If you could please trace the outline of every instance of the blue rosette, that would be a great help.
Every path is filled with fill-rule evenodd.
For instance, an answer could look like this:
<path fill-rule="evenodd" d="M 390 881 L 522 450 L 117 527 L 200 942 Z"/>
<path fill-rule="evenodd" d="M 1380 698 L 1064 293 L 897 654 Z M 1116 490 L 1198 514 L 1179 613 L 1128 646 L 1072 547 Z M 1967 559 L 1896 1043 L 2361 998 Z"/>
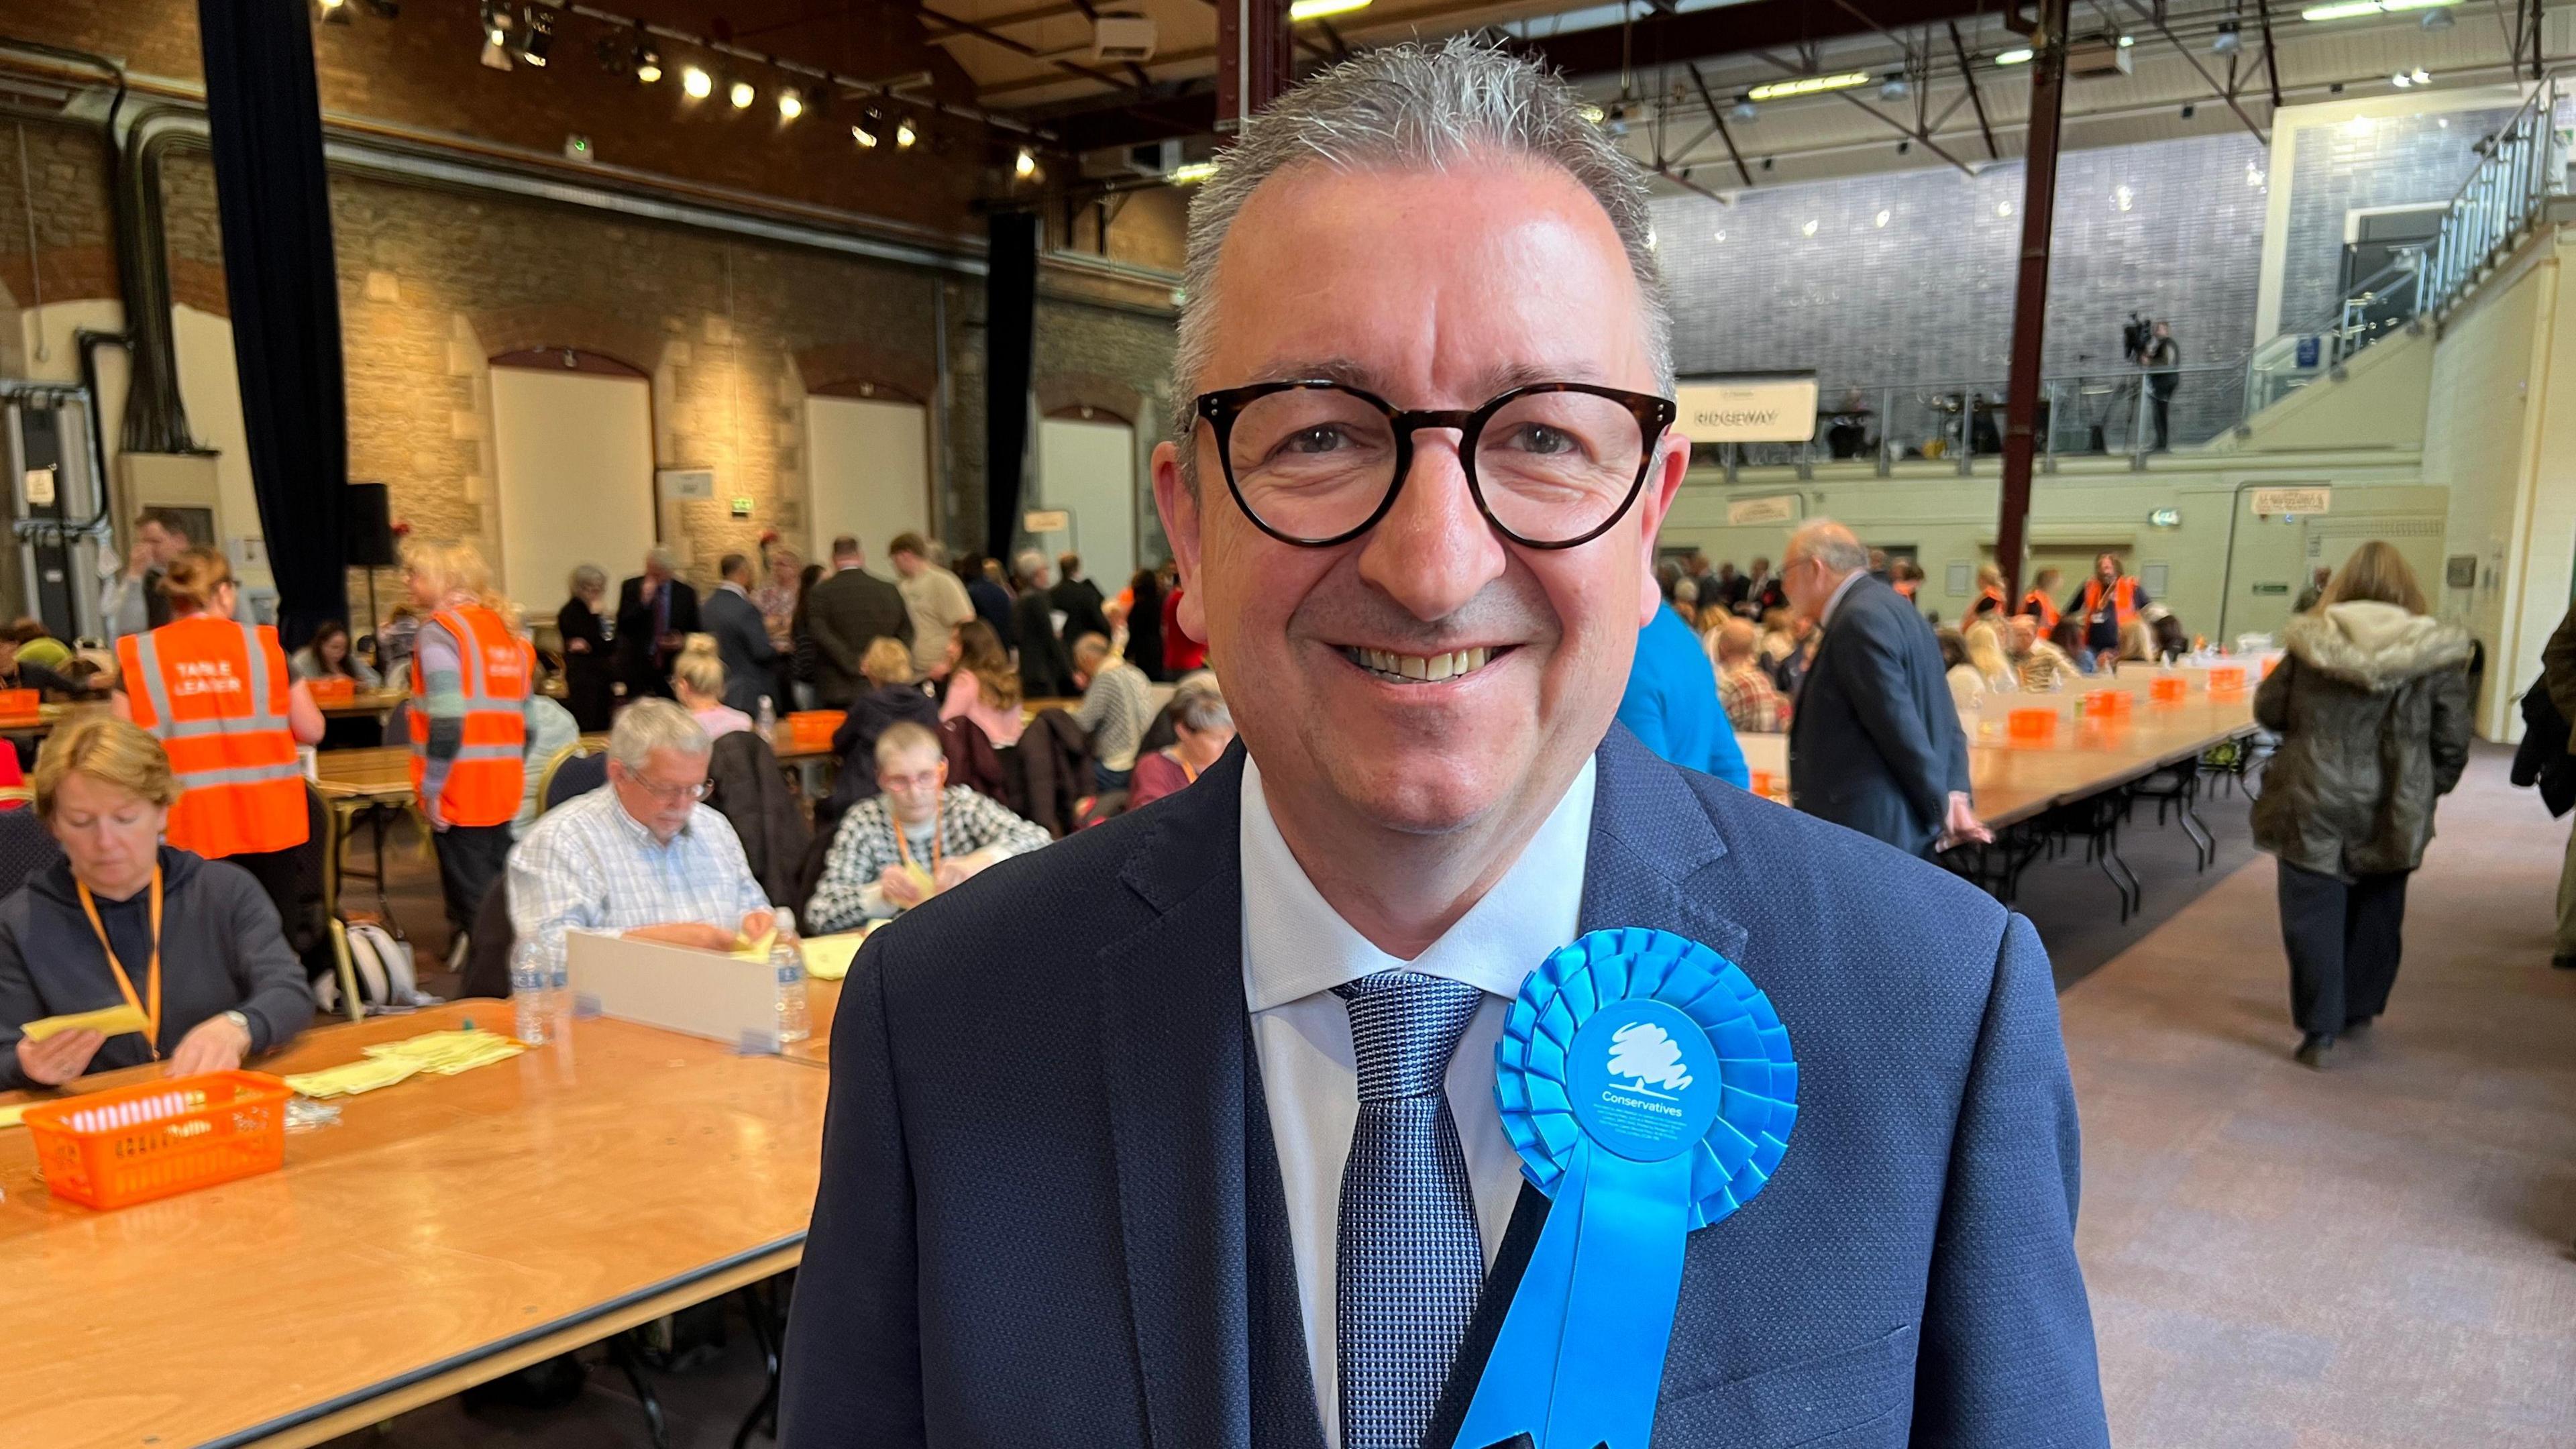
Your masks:
<path fill-rule="evenodd" d="M 1597 930 L 1554 952 L 1524 982 L 1497 1047 L 1497 1097 L 1504 1126 L 1522 1159 L 1525 1174 L 1553 1203 L 1459 1433 L 1459 1449 L 1480 1449 L 1526 1433 L 1540 1449 L 1646 1449 L 1678 1295 L 1685 1235 L 1723 1220 L 1759 1193 L 1782 1161 L 1796 1113 L 1797 1074 L 1788 1035 L 1771 1003 L 1739 967 L 1704 945 L 1662 930 Z"/>

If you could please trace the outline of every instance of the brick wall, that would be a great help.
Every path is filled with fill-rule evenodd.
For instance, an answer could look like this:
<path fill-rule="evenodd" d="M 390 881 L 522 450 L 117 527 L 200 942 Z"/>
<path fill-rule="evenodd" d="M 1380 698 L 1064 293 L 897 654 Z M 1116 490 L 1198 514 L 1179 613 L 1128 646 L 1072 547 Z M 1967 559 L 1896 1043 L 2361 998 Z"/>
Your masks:
<path fill-rule="evenodd" d="M 405 6 L 397 21 L 357 12 L 348 25 L 313 25 L 317 75 L 324 114 L 362 129 L 390 126 L 560 156 L 568 133 L 590 137 L 598 162 L 691 182 L 835 208 L 956 235 L 981 233 L 968 203 L 1006 185 L 988 163 L 1005 158 L 1016 138 L 956 119 L 915 114 L 926 143 L 902 154 L 889 145 L 862 152 L 848 132 L 857 101 L 781 126 L 773 97 L 778 85 L 808 83 L 782 73 L 656 41 L 667 75 L 655 86 L 638 85 L 621 61 L 632 39 L 617 36 L 618 70 L 604 69 L 596 50 L 611 28 L 567 14 L 558 26 L 549 66 L 500 72 L 480 65 L 481 29 L 473 0 L 430 0 Z M 15 37 L 100 53 L 124 61 L 137 76 L 194 91 L 203 85 L 195 0 L 42 0 L 12 7 L 6 29 Z M 862 78 L 929 70 L 936 95 L 971 102 L 973 86 L 915 22 L 888 10 L 888 23 L 850 23 L 819 34 L 810 27 L 776 43 L 800 60 Z M 718 95 L 692 104 L 680 94 L 680 68 L 693 59 L 722 79 L 738 73 L 761 89 L 755 106 L 737 113 Z"/>
<path fill-rule="evenodd" d="M 2478 165 L 2474 147 L 2511 116 L 2509 108 L 2433 115 L 2375 118 L 2310 128 L 2299 135 L 2282 278 L 2282 330 L 2304 330 L 2340 307 L 2346 220 L 2351 210 L 2447 202 Z"/>
<path fill-rule="evenodd" d="M 1999 396 L 2007 371 L 2025 172 L 2018 163 L 1995 165 L 1973 179 L 1949 168 L 1746 191 L 1732 207 L 1689 196 L 1655 202 L 1659 255 L 1674 298 L 1676 365 L 1685 372 L 1813 367 L 1831 398 L 1847 384 L 1958 383 L 1973 379 Z M 2121 376 L 2119 325 L 2132 308 L 2172 321 L 2187 364 L 2240 358 L 2251 345 L 2266 195 L 2246 177 L 2264 156 L 2249 136 L 2234 135 L 2069 152 L 2060 163 L 2048 313 L 2047 371 Z M 2176 439 L 2205 437 L 2235 419 L 2241 381 L 2188 378 L 2175 401 Z M 2069 408 L 2098 409 L 2100 395 Z"/>

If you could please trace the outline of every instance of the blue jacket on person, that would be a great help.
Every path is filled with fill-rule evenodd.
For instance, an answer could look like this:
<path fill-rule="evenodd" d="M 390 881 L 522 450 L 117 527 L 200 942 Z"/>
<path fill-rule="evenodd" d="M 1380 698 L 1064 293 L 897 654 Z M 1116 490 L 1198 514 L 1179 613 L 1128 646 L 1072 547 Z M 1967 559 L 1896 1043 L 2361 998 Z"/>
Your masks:
<path fill-rule="evenodd" d="M 1323 1449 L 1283 1186 L 1247 1011 L 1240 832 L 1243 748 L 1239 744 L 1185 791 L 989 869 L 872 935 L 848 975 L 834 1023 L 819 1189 L 785 1343 L 782 1449 L 1014 1446 L 1018 1449 Z M 1934 864 L 1663 762 L 1615 726 L 1601 744 L 1577 928 L 1656 927 L 1700 941 L 1739 965 L 1774 1004 L 1798 1059 L 1798 1116 L 1778 1171 L 1740 1211 L 1688 1235 L 1651 1449 L 2108 1449 L 2092 1322 L 2074 1247 L 2080 1142 L 2048 960 L 2031 924 Z M 1456 1432 L 1551 1204 L 1526 1180 L 1425 1445 L 1455 1449 Z"/>
<path fill-rule="evenodd" d="M 1749 786 L 1749 769 L 1717 694 L 1714 670 L 1699 637 L 1669 605 L 1658 607 L 1654 619 L 1639 633 L 1632 670 L 1615 717 L 1650 749 L 1672 763 L 1722 779 L 1742 789 Z"/>

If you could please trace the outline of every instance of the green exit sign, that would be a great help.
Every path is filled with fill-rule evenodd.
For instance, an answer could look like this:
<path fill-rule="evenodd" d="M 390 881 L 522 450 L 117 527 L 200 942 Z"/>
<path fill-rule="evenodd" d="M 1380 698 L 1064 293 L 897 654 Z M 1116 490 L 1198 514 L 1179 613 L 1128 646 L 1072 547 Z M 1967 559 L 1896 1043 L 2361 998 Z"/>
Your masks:
<path fill-rule="evenodd" d="M 2265 581 L 2251 584 L 2251 593 L 2260 596 L 2285 596 L 2291 591 L 2288 582 Z"/>
<path fill-rule="evenodd" d="M 2170 529 L 2179 527 L 2181 520 L 2179 508 L 2167 507 L 2153 510 L 2147 518 L 2151 526 L 2163 529 Z"/>
<path fill-rule="evenodd" d="M 753 513 L 754 499 L 747 496 L 739 496 L 731 499 L 731 515 L 738 519 L 749 518 Z"/>

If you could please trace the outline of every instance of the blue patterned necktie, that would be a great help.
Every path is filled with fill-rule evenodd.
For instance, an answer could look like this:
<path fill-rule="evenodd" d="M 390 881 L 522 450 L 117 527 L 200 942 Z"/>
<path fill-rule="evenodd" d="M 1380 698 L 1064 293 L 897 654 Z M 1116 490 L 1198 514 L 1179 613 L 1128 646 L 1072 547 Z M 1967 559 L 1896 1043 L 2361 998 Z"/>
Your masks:
<path fill-rule="evenodd" d="M 1484 993 L 1473 985 L 1392 969 L 1334 989 L 1349 1011 L 1357 1065 L 1359 1110 L 1340 1191 L 1336 1272 L 1339 1405 L 1342 1449 L 1417 1449 L 1474 1310 L 1485 1273 L 1473 1192 L 1443 1083 L 1452 1056 Z"/>

